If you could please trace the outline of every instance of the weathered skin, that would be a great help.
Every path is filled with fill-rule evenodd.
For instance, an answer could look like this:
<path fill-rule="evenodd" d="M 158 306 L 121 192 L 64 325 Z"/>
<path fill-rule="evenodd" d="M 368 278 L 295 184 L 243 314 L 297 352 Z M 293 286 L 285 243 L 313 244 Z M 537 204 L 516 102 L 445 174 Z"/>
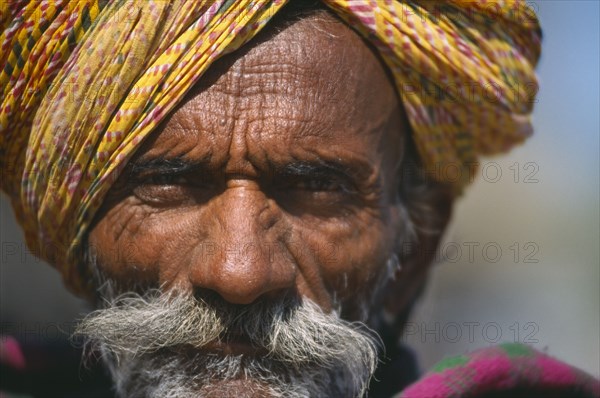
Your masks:
<path fill-rule="evenodd" d="M 309 298 L 328 311 L 342 306 L 345 318 L 358 319 L 389 256 L 401 249 L 397 231 L 405 220 L 401 219 L 398 179 L 408 125 L 395 91 L 381 61 L 353 30 L 332 18 L 301 20 L 280 31 L 261 36 L 257 44 L 217 62 L 183 103 L 137 153 L 129 166 L 160 159 L 180 158 L 198 167 L 177 176 L 160 176 L 156 170 L 146 170 L 137 175 L 130 167 L 112 189 L 89 237 L 104 273 L 126 286 L 159 287 L 215 292 L 233 304 L 250 304 L 259 297 L 292 294 Z M 283 171 L 298 162 L 317 165 L 327 162 L 343 166 L 348 174 L 308 170 L 305 176 Z"/>

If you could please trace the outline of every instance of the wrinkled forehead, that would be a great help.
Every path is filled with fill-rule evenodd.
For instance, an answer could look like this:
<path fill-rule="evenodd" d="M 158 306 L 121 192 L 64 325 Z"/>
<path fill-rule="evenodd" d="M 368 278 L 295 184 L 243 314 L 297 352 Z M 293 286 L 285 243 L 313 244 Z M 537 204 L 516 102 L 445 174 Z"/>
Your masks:
<path fill-rule="evenodd" d="M 290 144 L 309 136 L 312 144 L 317 144 L 316 136 L 324 145 L 345 143 L 355 148 L 372 139 L 376 142 L 382 142 L 382 132 L 390 122 L 395 122 L 395 137 L 386 137 L 389 146 L 400 147 L 402 111 L 393 84 L 384 64 L 373 49 L 353 30 L 330 13 L 321 11 L 293 19 L 277 18 L 249 44 L 215 62 L 185 98 L 140 151 L 144 152 L 158 140 L 180 140 L 183 132 L 197 130 L 200 140 L 224 140 L 231 123 L 246 118 L 261 122 L 249 127 L 248 132 L 252 139 L 260 139 L 262 135 L 277 132 L 279 139 L 290 139 Z M 380 148 L 376 143 L 371 154 L 379 152 Z"/>
<path fill-rule="evenodd" d="M 362 37 L 334 15 L 322 10 L 317 13 L 286 20 L 286 13 L 281 17 L 277 16 L 255 39 L 237 51 L 216 62 L 207 72 L 195 89 L 202 90 L 217 81 L 225 73 L 229 77 L 261 72 L 268 73 L 275 70 L 297 74 L 298 78 L 312 79 L 317 83 L 314 87 L 333 96 L 342 94 L 341 86 L 365 94 L 372 82 L 365 77 L 386 73 L 385 67 L 376 53 Z"/>

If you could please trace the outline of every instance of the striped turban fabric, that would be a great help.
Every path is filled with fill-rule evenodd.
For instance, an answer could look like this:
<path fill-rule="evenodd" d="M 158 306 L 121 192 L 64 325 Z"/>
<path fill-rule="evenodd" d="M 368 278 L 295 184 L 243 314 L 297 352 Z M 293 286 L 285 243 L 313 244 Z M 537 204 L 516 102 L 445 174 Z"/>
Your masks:
<path fill-rule="evenodd" d="M 193 86 L 216 59 L 248 43 L 289 0 L 143 0 L 10 0 L 1 2 L 0 143 L 1 189 L 8 193 L 31 250 L 58 268 L 69 286 L 78 293 L 87 289 L 80 258 L 81 245 L 87 230 L 110 187 L 137 148 Z M 391 72 L 408 117 L 416 146 L 425 168 L 456 167 L 467 178 L 475 166 L 478 154 L 502 152 L 531 135 L 530 115 L 537 87 L 534 69 L 539 57 L 541 33 L 537 18 L 523 1 L 475 1 L 321 0 L 325 5 L 375 47 Z M 449 180 L 459 191 L 469 178 Z M 431 173 L 443 181 L 444 173 Z"/>

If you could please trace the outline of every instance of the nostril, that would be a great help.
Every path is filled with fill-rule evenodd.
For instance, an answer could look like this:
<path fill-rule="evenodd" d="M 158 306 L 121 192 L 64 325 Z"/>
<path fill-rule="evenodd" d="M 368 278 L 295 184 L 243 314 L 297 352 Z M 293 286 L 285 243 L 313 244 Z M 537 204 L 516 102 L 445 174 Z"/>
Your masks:
<path fill-rule="evenodd" d="M 190 287 L 201 291 L 212 291 L 210 295 L 202 294 L 198 297 L 211 297 L 217 294 L 224 300 L 233 304 L 249 304 L 262 296 L 279 296 L 281 291 L 295 290 L 296 286 L 296 279 L 297 267 L 290 262 L 290 258 L 279 253 L 269 256 L 259 250 L 252 254 L 240 255 L 232 251 L 229 255 L 225 252 L 222 256 L 216 256 L 208 261 L 202 261 L 189 267 L 186 273 Z"/>
<path fill-rule="evenodd" d="M 258 285 L 254 283 L 236 283 L 230 280 L 229 282 L 220 284 L 216 288 L 217 293 L 226 301 L 232 304 L 243 305 L 251 304 L 264 294 L 268 289 L 267 285 L 265 284 Z"/>
<path fill-rule="evenodd" d="M 193 296 L 196 301 L 204 303 L 215 308 L 228 307 L 232 305 L 226 302 L 221 295 L 220 295 L 215 291 L 210 289 L 199 287 L 195 287 L 193 290 Z"/>

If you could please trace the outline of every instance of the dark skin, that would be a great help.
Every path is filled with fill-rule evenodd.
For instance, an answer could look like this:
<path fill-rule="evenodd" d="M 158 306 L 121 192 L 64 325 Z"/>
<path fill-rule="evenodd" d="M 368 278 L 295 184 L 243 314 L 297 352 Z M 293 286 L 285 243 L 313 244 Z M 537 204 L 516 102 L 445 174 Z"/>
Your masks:
<path fill-rule="evenodd" d="M 313 300 L 327 312 L 341 307 L 345 318 L 360 319 L 362 311 L 371 303 L 373 287 L 386 271 L 386 260 L 402 246 L 398 232 L 406 221 L 401 215 L 402 202 L 398 194 L 400 168 L 409 127 L 393 85 L 382 62 L 354 31 L 333 18 L 297 21 L 279 32 L 261 36 L 256 44 L 216 63 L 161 128 L 154 133 L 137 152 L 118 182 L 114 185 L 89 236 L 89 244 L 94 247 L 103 273 L 125 286 L 138 286 L 215 293 L 232 304 L 250 304 L 261 297 L 274 298 L 288 294 Z M 426 268 L 413 274 L 406 263 L 399 279 L 420 278 Z"/>

